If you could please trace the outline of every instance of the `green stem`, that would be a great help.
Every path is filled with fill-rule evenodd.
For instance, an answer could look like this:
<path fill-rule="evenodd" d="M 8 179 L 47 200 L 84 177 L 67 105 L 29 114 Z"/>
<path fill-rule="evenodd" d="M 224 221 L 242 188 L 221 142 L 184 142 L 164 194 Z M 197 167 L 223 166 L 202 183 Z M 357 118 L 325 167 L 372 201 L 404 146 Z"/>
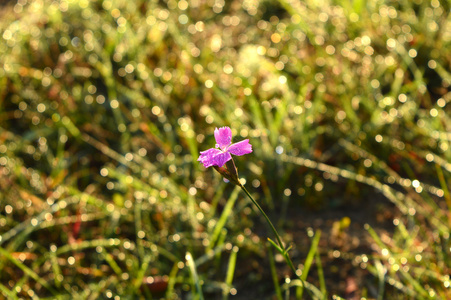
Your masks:
<path fill-rule="evenodd" d="M 272 223 L 269 218 L 258 203 L 256 202 L 247 190 L 242 184 L 239 184 L 240 187 L 246 194 L 253 203 L 259 210 L 266 220 L 275 235 L 280 248 L 281 248 L 283 253 L 282 253 L 285 260 L 287 264 L 290 268 L 296 277 L 301 281 L 302 285 L 302 291 L 303 291 L 305 287 L 305 283 L 303 279 L 299 276 L 298 275 L 287 250 L 284 246 L 280 237 L 280 236 Z M 308 288 L 307 291 L 310 295 L 310 292 Z"/>
<path fill-rule="evenodd" d="M 235 168 L 235 175 L 236 174 L 234 182 L 243 190 L 252 202 L 258 209 L 264 217 L 269 225 L 271 229 L 276 237 L 279 249 L 285 260 L 287 264 L 290 268 L 294 274 L 300 281 L 302 285 L 301 294 L 306 286 L 305 281 L 298 275 L 289 255 L 288 249 L 283 244 L 280 236 L 272 223 L 269 218 L 261 207 L 254 199 L 247 190 L 240 182 L 236 172 L 236 168 L 233 164 L 233 168 Z M 312 292 L 314 290 L 310 291 L 310 288 L 307 288 L 307 292 L 313 297 Z M 278 246 L 271 240 L 269 240 L 276 248 Z"/>
<path fill-rule="evenodd" d="M 266 214 L 261 207 L 253 198 L 244 186 L 240 184 L 241 189 L 243 190 L 253 203 L 259 210 L 266 220 L 276 237 L 278 243 L 281 249 L 283 249 L 285 253 L 285 249 L 285 248 L 281 240 L 280 236 L 272 223 Z"/>
<path fill-rule="evenodd" d="M 304 281 L 297 275 L 296 270 L 289 256 L 288 252 L 284 246 L 280 237 L 280 236 L 272 223 L 269 218 L 258 203 L 256 202 L 244 186 L 240 184 L 241 189 L 243 190 L 253 203 L 259 210 L 264 217 L 275 235 L 280 248 L 283 250 L 283 255 L 286 262 L 293 272 L 295 276 L 299 278 L 301 281 L 304 286 Z"/>

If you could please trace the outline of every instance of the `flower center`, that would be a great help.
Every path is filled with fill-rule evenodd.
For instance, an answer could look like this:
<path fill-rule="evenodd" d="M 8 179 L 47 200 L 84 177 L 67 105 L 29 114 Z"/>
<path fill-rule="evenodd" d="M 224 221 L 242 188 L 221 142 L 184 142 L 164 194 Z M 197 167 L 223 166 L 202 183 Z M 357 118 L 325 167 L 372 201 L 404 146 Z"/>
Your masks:
<path fill-rule="evenodd" d="M 220 151 L 224 153 L 227 152 L 229 146 L 225 146 L 223 149 L 219 144 L 215 144 L 215 148 L 219 149 Z"/>

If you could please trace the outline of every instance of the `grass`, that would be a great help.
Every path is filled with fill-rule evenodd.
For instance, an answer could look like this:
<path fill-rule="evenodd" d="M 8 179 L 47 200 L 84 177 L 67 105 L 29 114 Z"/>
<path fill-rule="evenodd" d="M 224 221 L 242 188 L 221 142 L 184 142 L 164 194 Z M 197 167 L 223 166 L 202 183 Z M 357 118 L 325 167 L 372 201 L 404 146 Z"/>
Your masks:
<path fill-rule="evenodd" d="M 379 299 L 450 299 L 451 141 L 450 101 L 451 67 L 449 1 L 284 1 L 149 1 L 99 0 L 62 1 L 32 0 L 2 6 L 0 30 L 0 293 L 6 298 L 165 298 L 169 299 L 236 298 L 348 298 L 352 296 Z M 204 170 L 197 161 L 198 153 L 214 145 L 213 129 L 230 125 L 237 140 L 249 138 L 255 152 L 235 161 L 251 195 L 266 210 L 286 242 L 292 241 L 291 257 L 309 292 L 302 293 L 295 275 L 280 263 L 281 256 L 268 250 L 265 238 L 270 234 L 256 208 L 213 170 Z M 320 231 L 314 223 L 300 227 L 297 223 L 313 213 L 326 220 L 327 212 L 345 211 L 350 217 Z M 359 242 L 367 246 L 352 250 L 334 248 L 329 239 L 350 240 L 354 224 L 359 231 Z M 361 223 L 350 212 L 358 208 L 365 215 L 376 200 L 375 220 Z M 340 267 L 335 251 L 356 273 L 345 275 L 332 271 Z M 352 291 L 349 283 L 353 274 L 363 274 Z"/>

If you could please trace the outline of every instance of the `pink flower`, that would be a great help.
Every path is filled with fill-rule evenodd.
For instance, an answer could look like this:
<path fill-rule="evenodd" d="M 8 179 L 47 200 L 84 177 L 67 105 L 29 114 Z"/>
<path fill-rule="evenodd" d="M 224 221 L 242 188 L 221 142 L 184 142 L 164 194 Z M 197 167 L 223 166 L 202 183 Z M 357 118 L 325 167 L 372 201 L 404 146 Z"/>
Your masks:
<path fill-rule="evenodd" d="M 205 167 L 216 166 L 221 167 L 228 161 L 232 159 L 231 154 L 239 156 L 246 154 L 252 153 L 252 145 L 250 144 L 248 139 L 232 144 L 231 143 L 232 137 L 232 133 L 230 127 L 223 127 L 221 128 L 216 128 L 214 132 L 216 143 L 216 148 L 212 148 L 205 151 L 200 152 L 200 156 L 198 159 Z"/>

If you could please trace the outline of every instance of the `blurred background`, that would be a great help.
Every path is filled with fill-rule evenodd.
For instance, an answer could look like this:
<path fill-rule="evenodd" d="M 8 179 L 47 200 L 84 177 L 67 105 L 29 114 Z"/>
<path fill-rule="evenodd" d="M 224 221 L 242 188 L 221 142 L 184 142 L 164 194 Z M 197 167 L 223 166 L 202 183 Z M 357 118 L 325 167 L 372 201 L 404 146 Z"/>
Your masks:
<path fill-rule="evenodd" d="M 449 1 L 331 0 L 180 0 L 143 1 L 109 0 L 21 0 L 0 2 L 0 294 L 7 299 L 49 298 L 104 299 L 368 299 L 451 299 L 450 187 L 451 183 L 451 22 Z M 254 153 L 234 159 L 248 190 L 267 212 L 287 243 L 298 274 L 306 283 L 306 290 L 267 243 L 267 237 L 273 237 L 264 220 L 246 196 L 212 169 L 205 169 L 197 160 L 199 152 L 215 146 L 213 130 L 221 126 L 232 127 L 234 142 L 249 138 Z"/>

